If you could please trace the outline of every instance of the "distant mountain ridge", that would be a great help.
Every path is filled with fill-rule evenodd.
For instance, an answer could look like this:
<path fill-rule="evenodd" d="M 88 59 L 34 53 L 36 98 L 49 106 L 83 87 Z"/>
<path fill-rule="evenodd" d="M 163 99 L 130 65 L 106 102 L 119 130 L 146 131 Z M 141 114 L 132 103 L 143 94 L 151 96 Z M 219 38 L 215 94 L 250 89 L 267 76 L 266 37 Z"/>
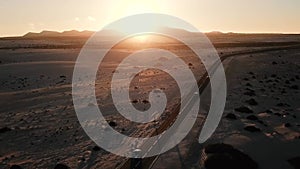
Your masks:
<path fill-rule="evenodd" d="M 45 31 L 47 30 L 43 31 L 39 33 L 30 32 L 24 35 L 23 37 L 25 38 L 29 38 L 46 37 L 75 37 L 79 36 L 80 37 L 88 37 L 90 36 L 95 32 L 91 31 L 81 31 L 73 30 L 61 32 L 53 31 Z"/>

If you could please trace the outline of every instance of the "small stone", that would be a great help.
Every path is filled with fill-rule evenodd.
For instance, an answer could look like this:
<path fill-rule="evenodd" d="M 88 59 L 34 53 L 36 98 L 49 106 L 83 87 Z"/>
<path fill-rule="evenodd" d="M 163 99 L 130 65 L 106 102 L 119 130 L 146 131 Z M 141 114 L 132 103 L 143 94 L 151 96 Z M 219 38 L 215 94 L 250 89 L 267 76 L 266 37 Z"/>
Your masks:
<path fill-rule="evenodd" d="M 113 121 L 110 121 L 109 124 L 111 127 L 116 127 L 117 125 L 117 123 Z"/>
<path fill-rule="evenodd" d="M 255 115 L 251 115 L 246 118 L 249 120 L 253 120 L 254 121 L 258 120 L 258 116 L 257 118 Z"/>
<path fill-rule="evenodd" d="M 68 165 L 62 164 L 57 164 L 54 169 L 70 169 L 70 167 L 66 166 Z"/>
<path fill-rule="evenodd" d="M 253 111 L 247 107 L 243 106 L 242 107 L 236 108 L 235 111 L 243 113 L 247 113 L 248 114 L 253 113 Z"/>
<path fill-rule="evenodd" d="M 298 90 L 299 89 L 298 85 L 294 85 L 290 87 L 291 89 Z"/>
<path fill-rule="evenodd" d="M 0 129 L 0 133 L 3 133 L 11 131 L 13 129 L 6 127 L 4 127 Z"/>
<path fill-rule="evenodd" d="M 12 169 L 22 169 L 22 167 L 18 165 L 13 165 L 9 168 Z"/>
<path fill-rule="evenodd" d="M 285 123 L 284 126 L 288 128 L 289 127 L 291 127 L 291 124 L 289 123 Z"/>
<path fill-rule="evenodd" d="M 251 87 L 253 86 L 249 83 L 247 83 L 246 86 Z"/>
<path fill-rule="evenodd" d="M 250 105 L 258 105 L 258 104 L 255 99 L 252 98 L 252 99 L 246 101 L 246 103 L 248 103 Z"/>
<path fill-rule="evenodd" d="M 236 115 L 232 113 L 228 113 L 226 116 L 227 119 L 236 120 L 237 119 Z"/>
<path fill-rule="evenodd" d="M 261 130 L 260 129 L 256 127 L 251 125 L 252 126 L 247 126 L 244 128 L 246 131 L 253 132 L 260 132 Z"/>
<path fill-rule="evenodd" d="M 95 151 L 100 151 L 101 150 L 99 146 L 94 146 L 93 149 Z"/>
<path fill-rule="evenodd" d="M 138 100 L 134 99 L 136 100 L 132 100 L 132 103 L 138 103 Z"/>
<path fill-rule="evenodd" d="M 256 96 L 256 95 L 255 91 L 251 90 L 250 90 L 246 92 L 245 91 L 244 95 L 251 96 Z"/>
<path fill-rule="evenodd" d="M 144 104 L 148 104 L 150 102 L 148 100 L 144 100 L 142 101 Z"/>

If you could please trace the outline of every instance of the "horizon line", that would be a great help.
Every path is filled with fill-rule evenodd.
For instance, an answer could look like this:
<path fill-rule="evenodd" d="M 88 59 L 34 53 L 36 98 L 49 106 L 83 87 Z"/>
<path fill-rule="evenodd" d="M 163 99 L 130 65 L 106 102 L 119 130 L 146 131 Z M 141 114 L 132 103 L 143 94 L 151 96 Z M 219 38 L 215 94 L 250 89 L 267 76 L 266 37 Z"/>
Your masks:
<path fill-rule="evenodd" d="M 231 34 L 229 33 L 236 34 L 273 34 L 292 35 L 300 35 L 300 32 L 266 32 L 264 31 L 260 32 L 256 31 L 250 32 L 241 32 L 227 31 L 223 31 L 213 30 L 211 31 L 203 31 L 202 33 L 206 34 L 209 33 L 214 33 Z M 45 31 L 61 33 L 69 31 L 73 31 L 84 32 L 84 31 L 91 32 L 98 32 L 98 31 L 92 30 L 79 30 L 75 29 L 59 30 L 49 30 L 45 29 L 38 32 L 36 31 L 28 31 L 27 33 L 16 35 L 0 35 L 0 38 L 13 38 L 22 37 L 29 33 L 37 33 L 37 34 L 41 33 Z M 192 31 L 184 30 L 186 31 L 190 32 Z M 179 28 L 175 28 L 173 29 L 177 29 Z M 98 30 L 101 31 L 103 30 Z M 185 29 L 181 29 L 183 30 Z"/>

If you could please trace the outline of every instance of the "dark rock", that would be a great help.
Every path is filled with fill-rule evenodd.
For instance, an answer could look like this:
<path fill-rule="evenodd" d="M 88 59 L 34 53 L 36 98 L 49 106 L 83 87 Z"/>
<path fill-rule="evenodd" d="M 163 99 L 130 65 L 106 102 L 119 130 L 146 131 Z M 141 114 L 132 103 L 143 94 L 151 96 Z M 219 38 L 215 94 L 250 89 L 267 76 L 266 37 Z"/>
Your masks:
<path fill-rule="evenodd" d="M 273 60 L 272 64 L 275 65 L 278 63 L 274 61 Z"/>
<path fill-rule="evenodd" d="M 252 126 L 248 126 L 244 127 L 245 130 L 251 132 L 260 132 L 261 130 L 260 129 L 256 127 L 251 125 Z"/>
<path fill-rule="evenodd" d="M 254 90 L 248 89 L 247 88 L 248 91 L 244 93 L 244 95 L 253 96 L 255 96 L 256 95 Z"/>
<path fill-rule="evenodd" d="M 290 87 L 291 89 L 298 90 L 299 89 L 298 85 L 294 85 Z"/>
<path fill-rule="evenodd" d="M 275 106 L 282 107 L 290 107 L 290 105 L 286 103 L 279 103 Z"/>
<path fill-rule="evenodd" d="M 290 164 L 291 165 L 296 169 L 300 169 L 300 156 L 296 157 L 295 157 L 287 160 Z"/>
<path fill-rule="evenodd" d="M 95 151 L 100 151 L 102 149 L 98 146 L 94 146 L 93 149 Z"/>
<path fill-rule="evenodd" d="M 288 128 L 289 127 L 291 127 L 291 124 L 289 123 L 285 123 L 284 126 Z"/>
<path fill-rule="evenodd" d="M 136 100 L 132 100 L 132 103 L 138 103 L 138 100 L 134 99 Z"/>
<path fill-rule="evenodd" d="M 258 116 L 257 118 L 255 115 L 251 115 L 246 118 L 249 120 L 253 120 L 254 121 L 258 120 Z"/>
<path fill-rule="evenodd" d="M 54 169 L 70 169 L 70 167 L 66 166 L 68 165 L 62 164 L 57 164 Z"/>
<path fill-rule="evenodd" d="M 144 104 L 148 104 L 150 102 L 148 100 L 144 100 L 142 101 Z"/>
<path fill-rule="evenodd" d="M 227 119 L 236 120 L 237 119 L 236 115 L 232 113 L 228 113 L 226 116 Z"/>
<path fill-rule="evenodd" d="M 4 127 L 0 129 L 0 133 L 3 133 L 11 131 L 13 129 L 11 129 L 7 127 Z"/>
<path fill-rule="evenodd" d="M 246 101 L 246 103 L 248 103 L 250 105 L 258 105 L 258 104 L 255 99 L 252 98 L 252 99 Z"/>
<path fill-rule="evenodd" d="M 22 167 L 18 165 L 13 165 L 9 168 L 12 169 L 22 169 Z"/>
<path fill-rule="evenodd" d="M 251 87 L 253 86 L 249 83 L 247 83 L 246 86 Z"/>
<path fill-rule="evenodd" d="M 242 107 L 236 108 L 235 107 L 235 111 L 243 113 L 247 113 L 248 114 L 253 113 L 253 111 L 247 107 L 243 106 Z"/>
<path fill-rule="evenodd" d="M 117 123 L 113 121 L 110 121 L 109 124 L 111 127 L 116 127 L 117 125 Z"/>
<path fill-rule="evenodd" d="M 267 110 L 264 112 L 269 113 L 273 113 L 273 111 L 271 110 Z"/>
<path fill-rule="evenodd" d="M 272 74 L 271 77 L 274 78 L 276 77 L 276 74 Z"/>
<path fill-rule="evenodd" d="M 283 115 L 277 112 L 273 114 L 280 117 Z"/>
<path fill-rule="evenodd" d="M 234 169 L 242 169 L 240 168 L 247 169 L 256 169 L 258 168 L 258 164 L 246 154 L 234 148 L 230 145 L 224 144 L 211 144 L 213 145 L 208 145 L 204 150 L 207 155 L 207 159 L 204 162 L 204 164 L 205 168 L 210 169 L 219 169 L 223 168 Z"/>

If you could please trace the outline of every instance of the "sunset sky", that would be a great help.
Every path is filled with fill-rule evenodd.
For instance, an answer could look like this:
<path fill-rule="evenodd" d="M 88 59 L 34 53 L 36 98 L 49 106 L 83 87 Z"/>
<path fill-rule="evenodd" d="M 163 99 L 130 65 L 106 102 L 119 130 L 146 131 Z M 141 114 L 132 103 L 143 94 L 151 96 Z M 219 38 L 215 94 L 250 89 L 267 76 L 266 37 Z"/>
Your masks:
<path fill-rule="evenodd" d="M 200 30 L 204 32 L 215 31 L 229 32 L 262 33 L 300 33 L 300 0 L 200 0 L 63 0 L 0 0 L 0 20 L 1 24 L 0 29 L 0 36 L 13 36 L 22 35 L 28 32 L 39 32 L 43 30 L 52 30 L 56 31 L 73 30 L 92 30 L 97 31 L 107 24 L 117 19 L 134 14 L 150 12 L 169 14 L 183 19 L 194 25 Z"/>

